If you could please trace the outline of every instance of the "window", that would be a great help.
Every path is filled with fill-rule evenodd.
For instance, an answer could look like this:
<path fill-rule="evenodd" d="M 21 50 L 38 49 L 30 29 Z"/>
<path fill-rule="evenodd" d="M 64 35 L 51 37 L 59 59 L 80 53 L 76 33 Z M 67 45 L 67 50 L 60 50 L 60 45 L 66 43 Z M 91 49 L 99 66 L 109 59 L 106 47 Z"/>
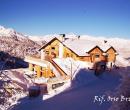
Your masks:
<path fill-rule="evenodd" d="M 49 51 L 45 51 L 45 52 L 48 56 L 49 52 Z"/>
<path fill-rule="evenodd" d="M 101 55 L 97 54 L 96 53 L 95 58 L 99 58 L 100 56 Z"/>
<path fill-rule="evenodd" d="M 55 47 L 51 47 L 52 50 L 55 50 Z"/>
<path fill-rule="evenodd" d="M 52 52 L 51 53 L 52 58 L 56 58 L 56 53 Z"/>
<path fill-rule="evenodd" d="M 70 57 L 69 53 L 66 53 L 66 57 Z"/>

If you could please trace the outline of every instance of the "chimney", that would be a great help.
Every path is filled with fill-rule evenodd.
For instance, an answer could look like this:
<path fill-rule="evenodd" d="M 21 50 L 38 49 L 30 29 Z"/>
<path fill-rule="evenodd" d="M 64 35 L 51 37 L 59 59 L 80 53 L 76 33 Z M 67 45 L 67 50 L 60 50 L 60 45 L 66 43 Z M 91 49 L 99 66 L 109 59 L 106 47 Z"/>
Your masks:
<path fill-rule="evenodd" d="M 61 38 L 61 41 L 65 41 L 65 36 L 67 35 L 63 34 L 60 34 Z"/>
<path fill-rule="evenodd" d="M 78 35 L 78 39 L 80 39 L 80 35 Z"/>
<path fill-rule="evenodd" d="M 107 43 L 107 40 L 104 40 L 104 43 Z"/>

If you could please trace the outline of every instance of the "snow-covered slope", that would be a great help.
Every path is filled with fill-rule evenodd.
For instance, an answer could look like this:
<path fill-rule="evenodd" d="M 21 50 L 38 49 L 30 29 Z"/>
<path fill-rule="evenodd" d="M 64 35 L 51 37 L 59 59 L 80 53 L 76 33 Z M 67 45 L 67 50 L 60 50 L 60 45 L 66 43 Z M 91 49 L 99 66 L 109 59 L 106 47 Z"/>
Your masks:
<path fill-rule="evenodd" d="M 27 37 L 34 41 L 44 41 L 48 42 L 49 41 L 55 37 L 57 37 L 57 38 L 61 36 L 60 34 L 47 34 L 49 35 L 39 36 L 29 36 Z M 72 33 L 68 33 L 70 34 L 66 34 L 66 37 L 72 39 L 74 39 L 78 37 L 78 36 Z"/>
<path fill-rule="evenodd" d="M 0 26 L 0 51 L 2 51 L 6 53 L 8 53 L 13 56 L 15 57 L 19 57 L 22 58 L 26 55 L 30 54 L 31 55 L 37 54 L 39 52 L 37 51 L 40 47 L 40 45 L 39 45 L 33 41 L 28 38 L 29 37 L 17 32 L 13 29 L 9 28 L 6 28 L 2 26 Z"/>
<path fill-rule="evenodd" d="M 121 67 L 126 67 L 130 66 L 130 64 L 129 60 L 124 59 L 122 56 L 118 55 L 116 58 L 116 64 Z"/>
<path fill-rule="evenodd" d="M 14 40 L 21 40 L 19 41 L 26 40 L 30 40 L 27 38 L 29 37 L 15 31 L 14 29 L 10 28 L 6 28 L 2 26 L 0 26 L 0 37 L 2 38 L 6 37 L 10 38 L 14 38 Z"/>
<path fill-rule="evenodd" d="M 100 102 L 94 102 L 94 97 L 100 95 L 106 95 L 107 98 L 107 91 L 108 93 L 111 89 L 113 92 L 120 82 L 119 77 L 117 74 L 112 73 L 106 73 L 102 75 L 104 76 L 98 77 L 94 76 L 93 72 L 88 70 L 84 68 L 80 68 L 80 71 L 77 71 L 75 76 L 73 80 L 71 82 L 71 87 L 64 91 L 60 91 L 58 88 L 59 91 L 55 90 L 56 92 L 54 93 L 46 94 L 32 100 L 28 100 L 28 98 L 26 97 L 19 100 L 19 104 L 18 104 L 13 107 L 12 106 L 12 110 L 25 110 L 27 109 L 34 110 L 38 108 L 40 110 L 46 109 L 47 110 L 80 110 L 84 109 L 87 110 L 108 110 L 108 109 L 110 106 L 110 102 L 103 102 L 101 105 Z M 47 95 L 53 96 L 52 95 L 54 96 L 47 99 L 45 99 L 46 95 Z M 64 89 L 64 86 L 63 87 Z"/>
<path fill-rule="evenodd" d="M 86 69 L 86 64 L 85 64 L 82 62 L 74 61 L 74 60 L 70 58 L 66 59 L 54 59 L 54 61 L 60 65 L 61 65 L 62 69 L 68 73 L 68 75 L 73 75 L 75 77 L 73 77 L 71 82 L 71 86 L 68 86 L 63 92 L 62 90 L 67 87 L 62 86 L 62 89 L 58 89 L 53 93 L 46 94 L 37 98 L 32 100 L 28 100 L 28 99 L 29 98 L 25 97 L 20 100 L 19 99 L 19 104 L 18 104 L 13 107 L 12 106 L 12 110 L 24 110 L 29 109 L 34 110 L 38 108 L 40 110 L 46 109 L 47 110 L 79 110 L 83 109 L 94 110 L 109 110 L 110 106 L 111 108 L 112 101 L 106 101 L 108 97 L 112 95 L 112 93 L 116 93 L 117 92 L 117 88 L 121 86 L 118 85 L 121 84 L 121 75 L 125 74 L 126 71 L 127 73 L 126 67 L 128 62 L 124 59 L 119 57 L 117 60 L 123 66 L 119 69 L 114 69 L 111 71 L 105 71 L 102 75 L 98 77 L 94 75 L 94 71 Z M 103 95 L 105 101 L 101 102 L 96 100 L 95 97 L 95 96 L 100 97 L 100 99 Z M 128 88 L 129 87 L 128 83 L 127 85 L 124 85 Z M 128 110 L 126 109 L 120 109 L 123 110 Z M 127 91 L 122 91 L 125 92 Z"/>
<path fill-rule="evenodd" d="M 26 91 L 28 87 L 29 84 L 33 84 L 30 82 L 32 82 L 30 78 L 29 78 L 22 73 L 24 73 L 22 69 L 18 69 L 14 70 L 9 70 L 1 71 L 0 78 L 0 110 L 7 110 L 9 109 L 11 105 L 16 104 L 18 99 L 26 96 L 27 95 L 27 91 Z"/>

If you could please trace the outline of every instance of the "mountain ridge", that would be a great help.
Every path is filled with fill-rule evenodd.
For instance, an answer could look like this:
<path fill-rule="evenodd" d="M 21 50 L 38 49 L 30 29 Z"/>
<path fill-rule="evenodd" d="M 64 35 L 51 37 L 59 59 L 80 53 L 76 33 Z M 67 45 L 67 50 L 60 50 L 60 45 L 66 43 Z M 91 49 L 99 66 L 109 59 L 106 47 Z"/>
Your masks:
<path fill-rule="evenodd" d="M 26 36 L 21 33 L 17 32 L 13 29 L 9 28 L 6 28 L 2 26 L 0 26 L 0 51 L 2 51 L 8 53 L 12 56 L 23 58 L 24 58 L 25 55 L 37 55 L 38 53 L 38 48 L 40 48 L 40 45 L 28 38 L 28 36 Z"/>

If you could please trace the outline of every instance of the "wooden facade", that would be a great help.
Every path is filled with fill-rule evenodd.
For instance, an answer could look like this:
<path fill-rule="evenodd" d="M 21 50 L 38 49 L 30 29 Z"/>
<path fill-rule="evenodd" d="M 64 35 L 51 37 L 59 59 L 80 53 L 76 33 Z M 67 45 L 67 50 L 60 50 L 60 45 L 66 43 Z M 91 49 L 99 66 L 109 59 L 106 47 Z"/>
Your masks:
<path fill-rule="evenodd" d="M 116 58 L 116 53 L 115 55 L 116 51 L 112 46 L 111 48 L 110 48 L 106 51 L 108 58 L 108 62 L 115 62 Z"/>
<path fill-rule="evenodd" d="M 57 40 L 54 40 L 54 41 L 49 44 L 49 45 L 44 48 L 44 51 L 46 56 L 49 56 L 52 57 L 50 56 L 54 57 L 58 57 L 59 53 L 59 43 L 61 43 Z"/>
<path fill-rule="evenodd" d="M 49 58 L 47 57 L 52 58 L 58 58 L 59 56 L 59 50 L 60 52 L 59 47 L 61 42 L 58 40 L 56 39 L 51 42 L 47 44 L 49 45 L 47 45 L 39 51 L 44 51 L 45 53 L 45 59 Z M 78 55 L 72 51 L 72 50 L 67 47 L 68 46 L 63 45 L 63 51 L 62 55 L 63 53 L 63 58 L 64 58 L 70 57 L 76 60 L 77 59 L 79 59 Z"/>
<path fill-rule="evenodd" d="M 103 55 L 104 51 L 103 53 L 103 49 L 102 51 L 97 45 L 96 47 L 92 49 L 92 50 L 88 52 L 90 54 L 90 58 L 89 56 L 91 62 L 94 62 L 92 63 L 102 61 L 106 61 L 106 56 Z"/>
<path fill-rule="evenodd" d="M 85 53 L 87 54 L 83 56 L 80 56 L 71 49 L 66 46 L 68 45 L 64 45 L 61 41 L 56 38 L 55 38 L 50 41 L 50 42 L 45 45 L 40 49 L 38 50 L 45 53 L 43 54 L 41 54 L 41 61 L 43 57 L 44 60 L 48 60 L 51 64 L 52 63 L 52 59 L 55 58 L 60 58 L 60 54 L 61 54 L 60 52 L 62 52 L 62 57 L 63 58 L 71 57 L 72 58 L 75 60 L 77 60 L 93 63 L 93 64 L 97 62 L 108 62 L 112 63 L 115 62 L 116 58 L 116 50 L 112 47 L 110 47 L 107 51 L 103 51 L 102 49 L 97 46 L 93 47 L 95 48 L 90 49 L 90 51 Z M 37 77 L 44 77 L 46 78 L 55 77 L 55 75 L 49 66 L 48 67 L 44 67 L 29 63 L 29 68 L 31 71 L 35 71 L 37 73 Z M 57 70 L 61 73 L 63 73 L 62 75 L 66 74 L 56 66 Z M 62 44 L 62 48 L 60 47 Z M 45 56 L 42 56 L 43 55 Z"/>
<path fill-rule="evenodd" d="M 29 70 L 32 71 L 36 72 L 38 78 L 41 77 L 49 78 L 54 77 L 55 77 L 55 75 L 51 69 L 49 68 L 51 67 L 44 67 L 37 65 L 29 63 Z"/>
<path fill-rule="evenodd" d="M 72 58 L 76 60 L 86 61 L 87 62 L 91 62 L 93 63 L 99 61 L 111 62 L 115 62 L 116 56 L 116 50 L 112 47 L 111 47 L 105 52 L 97 46 L 96 46 L 93 48 L 89 50 L 91 51 L 87 52 L 86 51 L 86 56 L 80 56 L 77 54 L 72 50 L 65 45 L 63 43 L 63 58 L 71 57 Z M 47 57 L 52 58 L 59 57 L 59 46 L 61 42 L 57 39 L 53 39 L 52 41 L 40 49 L 42 50 L 40 51 L 44 50 L 45 54 L 45 59 L 47 59 Z M 108 55 L 103 55 L 103 53 L 105 53 Z"/>

